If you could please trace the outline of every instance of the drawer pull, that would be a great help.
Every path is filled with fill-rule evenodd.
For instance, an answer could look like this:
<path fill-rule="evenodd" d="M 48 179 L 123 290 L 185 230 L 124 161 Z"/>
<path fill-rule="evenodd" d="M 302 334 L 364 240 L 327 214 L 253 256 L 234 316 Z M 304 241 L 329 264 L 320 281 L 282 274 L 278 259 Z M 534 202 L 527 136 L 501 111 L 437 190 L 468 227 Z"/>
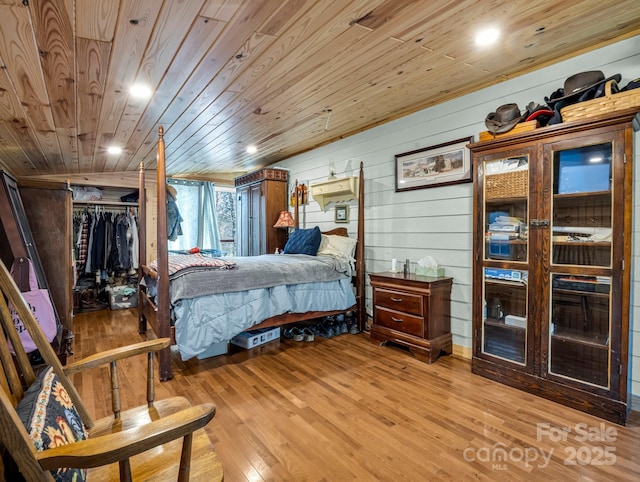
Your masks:
<path fill-rule="evenodd" d="M 404 301 L 400 298 L 395 298 L 391 297 L 391 299 L 390 297 L 391 301 L 396 302 L 400 302 Z"/>
<path fill-rule="evenodd" d="M 397 323 L 401 323 L 405 320 L 398 318 L 394 318 L 396 317 L 391 316 L 391 320 Z"/>

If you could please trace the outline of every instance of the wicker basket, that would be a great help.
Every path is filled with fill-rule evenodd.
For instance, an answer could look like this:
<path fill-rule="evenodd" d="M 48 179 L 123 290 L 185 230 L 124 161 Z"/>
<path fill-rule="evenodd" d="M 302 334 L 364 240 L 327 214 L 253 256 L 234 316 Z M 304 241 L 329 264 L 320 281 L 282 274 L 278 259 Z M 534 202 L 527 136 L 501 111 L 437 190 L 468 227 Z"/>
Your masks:
<path fill-rule="evenodd" d="M 609 80 L 605 85 L 605 93 L 604 97 L 600 97 L 592 100 L 581 102 L 567 106 L 561 109 L 561 115 L 564 122 L 569 122 L 580 119 L 590 118 L 611 112 L 636 107 L 640 107 L 640 88 L 614 94 L 611 93 L 613 80 Z"/>
<path fill-rule="evenodd" d="M 488 175 L 485 176 L 485 198 L 490 200 L 493 199 L 498 199 L 522 197 L 526 197 L 528 193 L 528 170 L 518 170 L 504 173 Z"/>

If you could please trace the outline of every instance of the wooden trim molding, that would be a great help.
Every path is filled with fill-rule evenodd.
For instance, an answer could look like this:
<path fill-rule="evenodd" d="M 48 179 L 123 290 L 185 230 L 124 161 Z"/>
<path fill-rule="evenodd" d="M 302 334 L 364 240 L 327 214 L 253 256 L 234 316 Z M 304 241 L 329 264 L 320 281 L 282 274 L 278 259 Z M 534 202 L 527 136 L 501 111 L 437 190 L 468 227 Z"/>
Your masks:
<path fill-rule="evenodd" d="M 455 356 L 469 360 L 473 359 L 472 358 L 472 349 L 471 347 L 467 347 L 460 345 L 453 344 L 452 347 L 452 354 Z"/>
<path fill-rule="evenodd" d="M 287 182 L 288 178 L 288 170 L 269 168 L 264 168 L 239 177 L 234 180 L 235 187 L 251 184 L 265 180 L 270 180 Z"/>

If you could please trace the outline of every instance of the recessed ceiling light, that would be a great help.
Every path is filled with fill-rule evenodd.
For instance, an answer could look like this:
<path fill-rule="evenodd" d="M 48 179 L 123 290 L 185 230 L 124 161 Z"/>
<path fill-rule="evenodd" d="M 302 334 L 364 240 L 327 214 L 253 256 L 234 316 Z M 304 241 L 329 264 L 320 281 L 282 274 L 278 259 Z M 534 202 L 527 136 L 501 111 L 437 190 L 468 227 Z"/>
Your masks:
<path fill-rule="evenodd" d="M 133 84 L 130 89 L 130 93 L 133 97 L 138 98 L 145 99 L 150 97 L 152 93 L 151 89 L 147 86 L 143 84 Z"/>
<path fill-rule="evenodd" d="M 500 34 L 499 30 L 495 28 L 486 28 L 478 33 L 475 38 L 476 45 L 484 47 L 484 46 L 488 46 L 494 44 L 499 38 Z"/>
<path fill-rule="evenodd" d="M 113 155 L 117 155 L 122 153 L 122 148 L 121 148 L 117 146 L 109 146 L 107 150 L 108 153 Z"/>
<path fill-rule="evenodd" d="M 254 145 L 250 145 L 246 147 L 246 152 L 250 154 L 255 154 L 257 151 L 257 147 Z"/>

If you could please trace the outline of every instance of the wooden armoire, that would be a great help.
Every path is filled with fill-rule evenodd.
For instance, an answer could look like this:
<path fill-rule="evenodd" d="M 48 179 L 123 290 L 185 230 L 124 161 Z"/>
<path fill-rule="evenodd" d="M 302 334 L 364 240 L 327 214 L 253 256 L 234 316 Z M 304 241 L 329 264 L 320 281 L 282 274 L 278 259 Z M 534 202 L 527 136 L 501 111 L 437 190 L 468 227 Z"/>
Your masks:
<path fill-rule="evenodd" d="M 237 242 L 238 256 L 252 256 L 270 253 L 274 253 L 276 249 L 282 250 L 286 242 L 286 229 L 272 227 L 278 219 L 280 212 L 287 209 L 287 171 L 282 169 L 264 168 L 235 179 L 237 198 Z"/>

